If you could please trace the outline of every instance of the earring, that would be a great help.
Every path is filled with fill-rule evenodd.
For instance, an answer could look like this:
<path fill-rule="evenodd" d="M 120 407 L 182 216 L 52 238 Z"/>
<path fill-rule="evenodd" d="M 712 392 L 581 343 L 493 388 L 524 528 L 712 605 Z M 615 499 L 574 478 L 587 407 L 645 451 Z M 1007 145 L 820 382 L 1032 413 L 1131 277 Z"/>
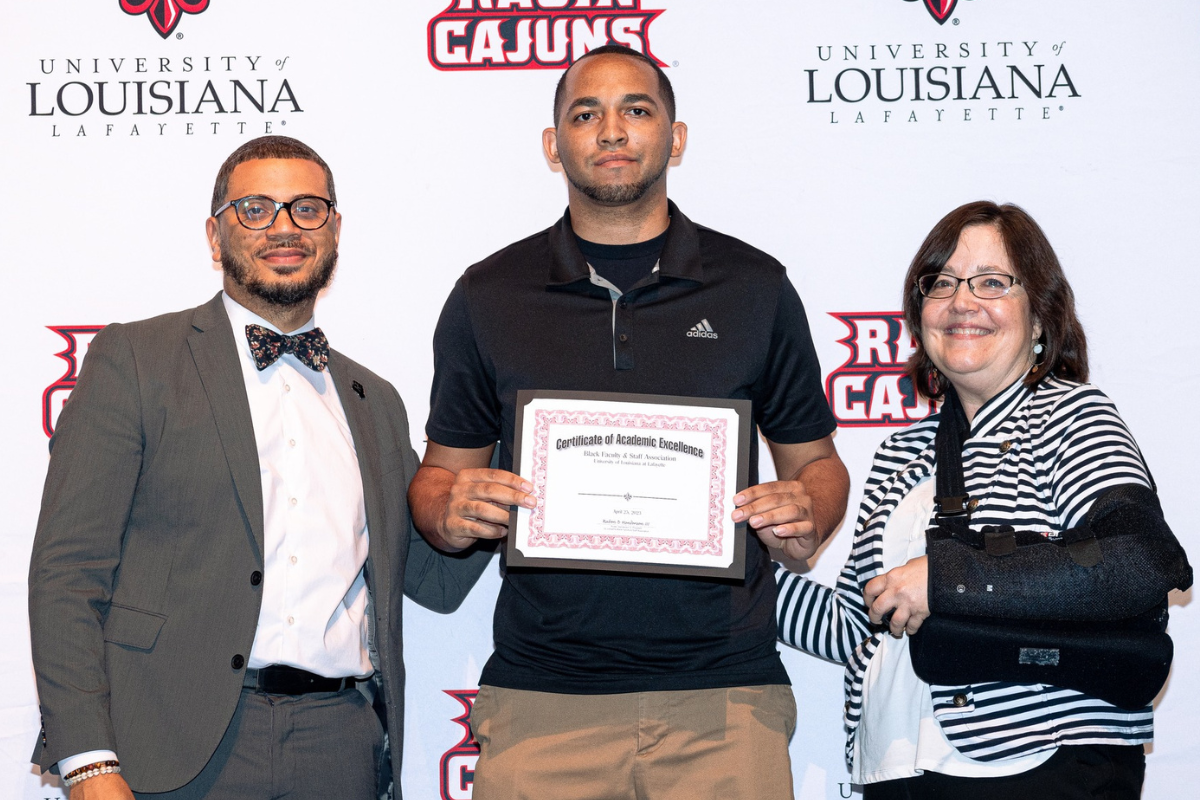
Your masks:
<path fill-rule="evenodd" d="M 1031 370 L 1031 373 L 1037 373 L 1041 362 L 1040 356 L 1044 353 L 1045 347 L 1042 343 L 1035 340 L 1032 348 L 1032 352 L 1034 356 L 1034 363 Z"/>

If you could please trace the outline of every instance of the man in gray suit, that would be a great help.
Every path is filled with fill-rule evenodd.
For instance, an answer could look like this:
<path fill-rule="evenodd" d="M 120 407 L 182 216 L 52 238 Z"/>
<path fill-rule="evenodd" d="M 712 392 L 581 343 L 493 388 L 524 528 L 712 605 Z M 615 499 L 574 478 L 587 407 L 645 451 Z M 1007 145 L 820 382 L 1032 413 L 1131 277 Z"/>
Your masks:
<path fill-rule="evenodd" d="M 403 721 L 402 592 L 439 611 L 455 608 L 487 562 L 487 553 L 460 560 L 439 555 L 414 532 L 405 503 L 406 488 L 417 467 L 403 404 L 392 385 L 332 349 L 312 320 L 316 297 L 335 271 L 340 221 L 330 169 L 315 151 L 287 137 L 262 137 L 232 153 L 218 174 L 207 231 L 213 258 L 224 270 L 223 292 L 198 308 L 104 329 L 93 341 L 76 388 L 57 425 L 28 581 L 33 652 L 43 723 L 33 761 L 64 776 L 72 800 L 99 798 L 373 798 L 399 776 Z"/>

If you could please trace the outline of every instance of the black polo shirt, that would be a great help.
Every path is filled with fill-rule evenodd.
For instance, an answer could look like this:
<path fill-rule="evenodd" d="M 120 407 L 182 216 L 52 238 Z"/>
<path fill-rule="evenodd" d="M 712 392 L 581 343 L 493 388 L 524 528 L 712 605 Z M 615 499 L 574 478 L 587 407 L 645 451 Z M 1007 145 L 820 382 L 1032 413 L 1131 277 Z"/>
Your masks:
<path fill-rule="evenodd" d="M 516 396 L 519 389 L 572 390 L 751 399 L 755 422 L 765 437 L 781 444 L 821 439 L 837 427 L 822 392 L 821 375 L 801 301 L 776 260 L 738 240 L 692 223 L 671 203 L 671 220 L 658 268 L 623 294 L 595 280 L 570 228 L 569 212 L 555 226 L 514 244 L 466 270 L 445 304 L 434 338 L 435 371 L 427 433 L 429 440 L 448 447 L 477 448 L 500 442 L 499 467 L 511 470 Z M 566 570 L 506 569 L 494 620 L 495 652 L 483 671 L 480 683 L 527 690 L 591 694 L 789 683 L 776 649 L 775 586 L 766 549 L 750 531 L 745 582 Z M 757 436 L 751 441 L 750 482 L 757 483 Z"/>

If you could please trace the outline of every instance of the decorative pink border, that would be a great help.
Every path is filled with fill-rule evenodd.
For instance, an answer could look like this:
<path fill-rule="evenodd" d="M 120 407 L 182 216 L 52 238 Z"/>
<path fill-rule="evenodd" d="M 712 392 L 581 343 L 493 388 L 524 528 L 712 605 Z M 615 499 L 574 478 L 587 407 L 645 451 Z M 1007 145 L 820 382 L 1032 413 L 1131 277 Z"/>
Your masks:
<path fill-rule="evenodd" d="M 539 547 L 608 550 L 622 552 L 661 552 L 720 557 L 723 553 L 723 503 L 725 483 L 727 420 L 625 412 L 550 410 L 535 409 L 534 414 L 533 482 L 536 494 L 543 501 L 531 512 L 528 545 Z M 605 428 L 618 427 L 662 431 L 683 431 L 709 433 L 712 437 L 709 483 L 708 534 L 706 540 L 672 539 L 624 534 L 588 534 L 545 531 L 544 506 L 548 499 L 546 479 L 550 424 L 569 424 Z"/>

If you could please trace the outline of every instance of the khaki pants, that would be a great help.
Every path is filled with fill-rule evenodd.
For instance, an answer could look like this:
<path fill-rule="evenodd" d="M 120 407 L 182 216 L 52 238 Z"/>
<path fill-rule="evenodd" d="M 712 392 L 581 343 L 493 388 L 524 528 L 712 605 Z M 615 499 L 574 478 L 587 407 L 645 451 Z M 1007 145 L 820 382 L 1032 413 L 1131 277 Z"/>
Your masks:
<path fill-rule="evenodd" d="M 469 720 L 482 751 L 474 773 L 474 800 L 777 800 L 793 800 L 788 742 L 795 728 L 796 708 L 790 686 L 769 685 L 720 689 L 575 696 L 481 686 Z"/>

